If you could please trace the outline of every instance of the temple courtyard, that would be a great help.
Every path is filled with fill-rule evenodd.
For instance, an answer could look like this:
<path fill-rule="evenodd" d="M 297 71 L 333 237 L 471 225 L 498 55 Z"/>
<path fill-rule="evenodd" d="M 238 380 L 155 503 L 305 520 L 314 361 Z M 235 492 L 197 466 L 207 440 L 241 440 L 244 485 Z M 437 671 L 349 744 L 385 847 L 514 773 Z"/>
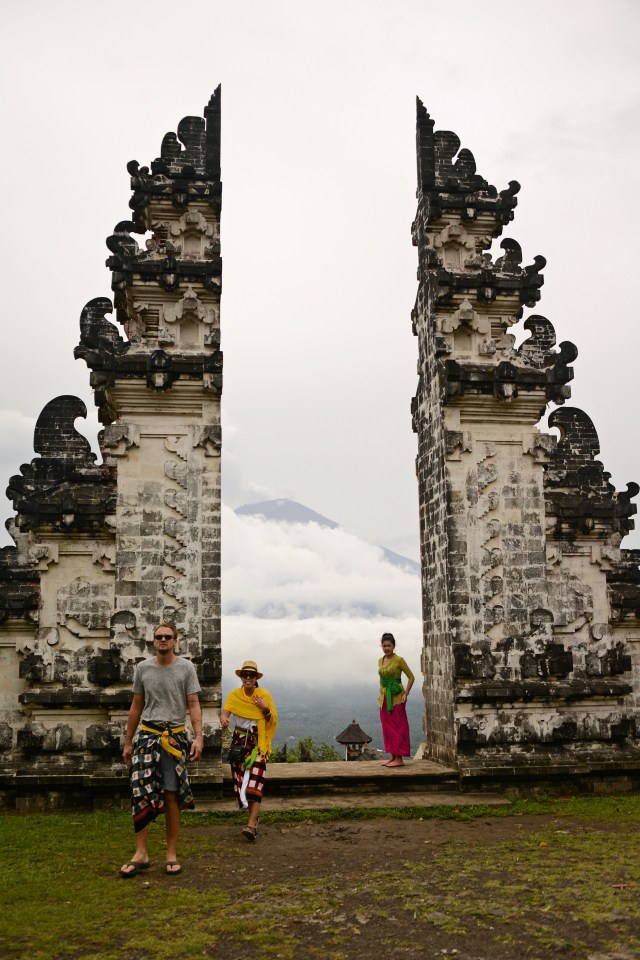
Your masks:
<path fill-rule="evenodd" d="M 118 868 L 132 853 L 132 831 L 127 810 L 0 815 L 0 840 L 3 852 L 0 933 L 3 960 L 157 960 L 192 957 L 238 960 L 255 955 L 262 958 L 352 960 L 376 957 L 455 958 L 459 960 L 515 960 L 553 957 L 574 960 L 629 960 L 640 957 L 640 796 L 517 800 L 463 795 L 419 796 L 398 794 L 393 806 L 364 806 L 356 794 L 317 804 L 310 798 L 266 803 L 256 844 L 247 844 L 240 832 L 243 819 L 224 801 L 207 805 L 207 811 L 185 814 L 180 852 L 183 874 L 170 878 L 163 874 L 163 824 L 153 825 L 150 839 L 151 869 L 126 882 L 118 878 Z"/>

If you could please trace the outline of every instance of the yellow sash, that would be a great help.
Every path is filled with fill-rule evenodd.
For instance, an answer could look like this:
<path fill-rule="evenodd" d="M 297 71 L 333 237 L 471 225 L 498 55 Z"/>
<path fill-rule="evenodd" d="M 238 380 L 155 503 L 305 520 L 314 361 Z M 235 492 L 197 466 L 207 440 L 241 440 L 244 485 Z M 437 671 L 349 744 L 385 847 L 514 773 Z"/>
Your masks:
<path fill-rule="evenodd" d="M 143 731 L 161 735 L 160 744 L 163 749 L 176 759 L 182 758 L 182 751 L 177 749 L 170 744 L 169 740 L 170 734 L 179 733 L 185 731 L 185 725 L 160 731 L 141 722 L 140 727 Z"/>

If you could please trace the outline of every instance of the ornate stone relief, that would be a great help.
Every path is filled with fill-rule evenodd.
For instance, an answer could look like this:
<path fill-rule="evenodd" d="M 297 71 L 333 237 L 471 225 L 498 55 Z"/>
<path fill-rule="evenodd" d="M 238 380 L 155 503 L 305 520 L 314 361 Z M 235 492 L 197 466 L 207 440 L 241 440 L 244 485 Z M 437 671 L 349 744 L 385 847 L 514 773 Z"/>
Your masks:
<path fill-rule="evenodd" d="M 102 446 L 108 453 L 111 456 L 119 457 L 126 456 L 131 447 L 140 447 L 140 428 L 134 424 L 115 423 L 105 427 L 102 434 Z"/>
<path fill-rule="evenodd" d="M 441 259 L 443 265 L 446 269 L 461 270 L 470 265 L 476 266 L 473 258 L 478 248 L 482 249 L 490 244 L 490 239 L 484 238 L 475 238 L 460 225 L 452 223 L 443 228 L 439 233 L 433 235 L 431 242 L 434 249 Z"/>
<path fill-rule="evenodd" d="M 219 316 L 217 308 L 211 305 L 205 305 L 199 297 L 193 286 L 189 285 L 182 298 L 172 306 L 166 306 L 160 309 L 160 319 L 159 340 L 164 343 L 171 343 L 177 346 L 189 348 L 202 348 L 206 342 L 213 343 L 211 333 L 206 334 L 203 329 L 219 322 Z M 175 330 L 170 330 L 162 324 L 170 324 Z"/>
<path fill-rule="evenodd" d="M 79 637 L 87 637 L 97 633 L 102 635 L 109 630 L 113 598 L 113 589 L 111 583 L 97 584 L 78 578 L 66 586 L 59 589 L 57 593 L 57 622 L 67 628 L 70 632 Z"/>

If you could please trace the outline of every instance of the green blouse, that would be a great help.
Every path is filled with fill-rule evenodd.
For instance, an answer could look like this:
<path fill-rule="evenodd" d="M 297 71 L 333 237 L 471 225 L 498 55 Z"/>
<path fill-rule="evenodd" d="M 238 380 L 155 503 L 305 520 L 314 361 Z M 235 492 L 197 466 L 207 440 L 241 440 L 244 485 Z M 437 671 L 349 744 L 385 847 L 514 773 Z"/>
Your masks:
<path fill-rule="evenodd" d="M 400 680 L 403 673 L 412 683 L 415 677 L 403 658 L 395 653 L 389 663 L 383 666 L 384 657 L 380 658 L 378 664 L 378 670 L 380 678 L 394 678 Z M 385 690 L 381 683 L 380 690 L 380 694 L 378 702 L 379 707 L 382 707 L 385 699 Z M 404 691 L 404 686 L 401 692 L 392 697 L 394 706 L 401 702 Z"/>

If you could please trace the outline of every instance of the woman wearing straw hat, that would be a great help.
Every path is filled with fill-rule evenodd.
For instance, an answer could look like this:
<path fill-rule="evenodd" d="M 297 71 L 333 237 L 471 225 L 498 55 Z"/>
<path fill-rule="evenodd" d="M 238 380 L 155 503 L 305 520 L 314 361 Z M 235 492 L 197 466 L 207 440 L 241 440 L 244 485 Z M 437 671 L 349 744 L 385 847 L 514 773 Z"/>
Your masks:
<path fill-rule="evenodd" d="M 234 791 L 241 809 L 249 809 L 248 823 L 241 831 L 248 841 L 254 842 L 256 838 L 259 812 L 266 778 L 266 763 L 271 750 L 272 739 L 277 725 L 277 712 L 271 696 L 267 690 L 258 687 L 258 681 L 263 677 L 255 661 L 247 660 L 235 673 L 242 681 L 241 687 L 230 692 L 220 715 L 221 727 L 227 728 L 234 722 L 233 736 L 229 753 Z"/>

